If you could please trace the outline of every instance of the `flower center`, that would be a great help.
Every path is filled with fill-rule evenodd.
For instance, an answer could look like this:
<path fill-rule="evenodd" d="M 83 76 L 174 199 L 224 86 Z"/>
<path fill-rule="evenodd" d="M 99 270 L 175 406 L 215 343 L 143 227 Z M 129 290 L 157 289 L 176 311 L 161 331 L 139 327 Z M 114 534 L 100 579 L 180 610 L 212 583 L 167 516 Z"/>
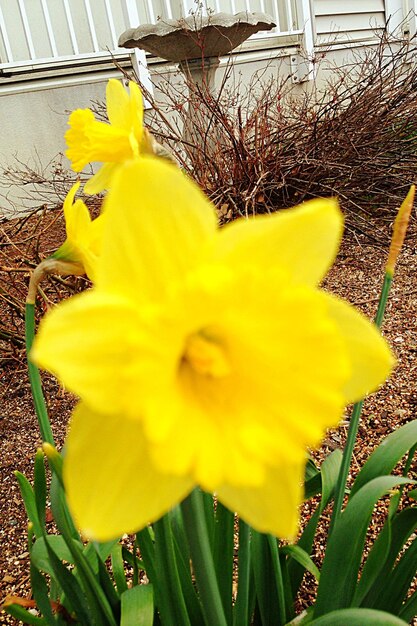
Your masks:
<path fill-rule="evenodd" d="M 190 336 L 187 340 L 184 351 L 183 360 L 189 363 L 193 370 L 198 373 L 211 376 L 217 378 L 227 376 L 230 372 L 230 366 L 225 354 L 224 347 L 211 338 L 209 338 L 200 333 L 197 333 Z"/>

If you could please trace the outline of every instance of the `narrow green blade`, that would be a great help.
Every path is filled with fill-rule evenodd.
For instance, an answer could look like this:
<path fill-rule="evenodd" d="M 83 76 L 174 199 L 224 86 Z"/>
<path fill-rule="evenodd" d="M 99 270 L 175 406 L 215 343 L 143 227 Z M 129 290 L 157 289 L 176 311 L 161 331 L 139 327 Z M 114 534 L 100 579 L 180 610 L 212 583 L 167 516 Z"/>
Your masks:
<path fill-rule="evenodd" d="M 376 608 L 383 610 L 389 611 L 395 614 L 399 614 L 401 610 L 403 601 L 406 597 L 411 584 L 416 575 L 417 567 L 417 539 L 414 539 L 413 543 L 409 546 L 391 573 L 380 594 L 376 604 Z"/>
<path fill-rule="evenodd" d="M 44 577 L 35 566 L 31 562 L 30 567 L 30 578 L 33 595 L 37 606 L 48 625 L 49 626 L 56 626 L 57 622 L 53 614 L 50 602 L 48 586 Z"/>
<path fill-rule="evenodd" d="M 43 535 L 43 528 L 40 522 L 37 510 L 35 495 L 32 487 L 26 477 L 22 473 L 15 471 L 15 476 L 18 482 L 28 518 L 32 522 L 34 531 L 37 538 L 42 537 Z"/>
<path fill-rule="evenodd" d="M 122 553 L 122 548 L 121 544 L 116 544 L 113 548 L 111 552 L 111 561 L 113 574 L 118 592 L 121 596 L 128 588 L 126 578 Z"/>
<path fill-rule="evenodd" d="M 320 577 L 320 573 L 318 568 L 312 560 L 309 554 L 305 551 L 298 545 L 288 545 L 280 547 L 280 553 L 287 555 L 299 563 L 304 569 L 308 571 L 319 581 Z"/>
<path fill-rule="evenodd" d="M 349 501 L 347 507 L 338 519 L 329 538 L 325 558 L 323 563 L 314 614 L 315 617 L 319 617 L 337 609 L 347 608 L 351 606 L 356 587 L 359 569 L 362 557 L 367 529 L 375 503 L 389 490 L 398 484 L 406 484 L 409 480 L 401 477 L 383 476 L 373 480 L 360 489 Z"/>
<path fill-rule="evenodd" d="M 365 484 L 376 477 L 390 474 L 400 460 L 417 442 L 417 419 L 406 424 L 386 437 L 378 447 L 371 455 L 356 478 L 351 490 L 351 497 Z"/>
<path fill-rule="evenodd" d="M 373 545 L 364 566 L 353 601 L 355 606 L 362 606 L 372 608 L 378 608 L 377 599 L 391 576 L 391 571 L 400 552 L 417 526 L 417 509 L 409 507 L 396 514 L 392 519 L 388 519 Z"/>
<path fill-rule="evenodd" d="M 8 604 L 3 606 L 4 610 L 10 615 L 20 621 L 30 626 L 49 626 L 45 619 L 33 615 L 26 610 L 22 607 L 16 604 Z"/>

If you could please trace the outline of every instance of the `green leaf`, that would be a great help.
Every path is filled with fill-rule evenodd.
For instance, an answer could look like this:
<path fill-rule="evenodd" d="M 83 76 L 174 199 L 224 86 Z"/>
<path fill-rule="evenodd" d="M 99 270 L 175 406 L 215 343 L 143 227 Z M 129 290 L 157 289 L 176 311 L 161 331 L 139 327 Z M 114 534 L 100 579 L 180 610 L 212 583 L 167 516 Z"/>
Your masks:
<path fill-rule="evenodd" d="M 374 608 L 378 608 L 375 603 L 382 589 L 385 589 L 386 581 L 390 579 L 393 566 L 401 550 L 417 526 L 417 509 L 412 506 L 396 514 L 392 519 L 388 519 L 373 545 L 364 566 L 363 571 L 353 601 L 353 605 Z"/>
<path fill-rule="evenodd" d="M 67 605 L 69 612 L 75 614 L 81 626 L 89 626 L 95 623 L 90 617 L 90 611 L 82 589 L 79 583 L 74 576 L 59 559 L 49 544 L 49 542 L 45 542 L 46 547 L 53 572 L 54 577 L 59 584 L 65 595 Z"/>
<path fill-rule="evenodd" d="M 374 478 L 350 498 L 346 508 L 338 519 L 329 538 L 326 552 L 322 568 L 314 613 L 315 618 L 335 610 L 351 606 L 357 582 L 359 568 L 361 562 L 367 529 L 375 503 L 380 498 L 390 489 L 399 484 L 405 484 L 410 481 L 404 478 L 389 476 Z"/>
<path fill-rule="evenodd" d="M 319 618 L 309 622 L 309 626 L 407 626 L 406 622 L 395 616 L 386 612 L 369 609 L 354 608 L 352 609 L 345 609 L 333 611 Z"/>
<path fill-rule="evenodd" d="M 280 621 L 284 624 L 287 622 L 287 609 L 292 608 L 288 600 L 282 567 L 281 560 L 285 563 L 285 559 L 281 559 L 278 550 L 278 542 L 277 538 L 269 534 L 268 533 L 267 537 L 274 576 L 274 584 L 276 588 L 278 597 L 278 611 Z"/>
<path fill-rule="evenodd" d="M 321 491 L 321 474 L 319 470 L 312 459 L 309 457 L 306 463 L 305 469 L 304 486 L 304 501 L 309 499 Z"/>
<path fill-rule="evenodd" d="M 120 626 L 152 626 L 154 614 L 153 595 L 152 585 L 138 585 L 124 592 L 121 597 L 121 619 Z"/>
<path fill-rule="evenodd" d="M 181 509 L 192 561 L 193 569 L 204 618 L 207 624 L 216 624 L 216 626 L 227 626 L 213 560 L 212 547 L 209 536 L 209 531 L 204 510 L 204 498 L 200 489 L 196 488 L 181 502 Z"/>
<path fill-rule="evenodd" d="M 316 495 L 320 493 L 322 489 L 322 480 L 321 473 L 316 473 L 304 483 L 304 500 L 306 501 L 312 498 Z"/>
<path fill-rule="evenodd" d="M 132 567 L 136 567 L 138 570 L 141 569 L 146 571 L 146 568 L 144 562 L 137 557 L 136 554 L 132 554 L 125 546 L 122 546 L 122 559 Z"/>
<path fill-rule="evenodd" d="M 111 554 L 114 547 L 119 543 L 119 539 L 109 541 L 105 542 L 91 542 L 94 546 L 96 553 L 103 562 L 105 562 Z"/>
<path fill-rule="evenodd" d="M 311 457 L 308 457 L 305 467 L 305 483 L 316 475 L 320 473 L 320 469 L 317 467 L 315 463 Z"/>
<path fill-rule="evenodd" d="M 340 449 L 336 449 L 329 455 L 326 458 L 323 462 L 321 467 L 322 483 L 322 497 L 320 503 L 320 514 L 323 512 L 334 493 L 341 466 L 343 455 L 342 451 Z"/>
<path fill-rule="evenodd" d="M 111 561 L 113 574 L 118 592 L 120 595 L 126 591 L 128 587 L 127 586 L 126 578 L 123 559 L 122 554 L 122 546 L 118 542 L 113 548 L 111 552 Z"/>
<path fill-rule="evenodd" d="M 100 558 L 97 558 L 98 567 L 99 583 L 108 602 L 117 623 L 119 625 L 120 613 L 120 598 L 116 590 L 113 582 L 111 578 L 108 570 L 105 564 Z"/>
<path fill-rule="evenodd" d="M 408 623 L 417 615 L 417 591 L 415 591 L 408 599 L 404 604 L 399 614 L 399 617 Z"/>
<path fill-rule="evenodd" d="M 189 618 L 180 581 L 171 525 L 171 521 L 169 515 L 165 515 L 161 519 L 154 523 L 153 527 L 155 534 L 155 545 L 156 567 L 158 574 L 158 607 L 164 622 L 175 624 L 184 624 L 184 626 L 190 626 Z"/>
<path fill-rule="evenodd" d="M 188 546 L 185 553 L 181 548 L 177 542 L 177 535 L 175 532 L 173 537 L 175 554 L 178 569 L 178 573 L 185 602 L 187 611 L 191 624 L 203 624 L 204 622 L 201 605 L 196 592 L 196 587 L 191 576 L 190 561 L 190 556 Z"/>
<path fill-rule="evenodd" d="M 320 571 L 312 560 L 308 553 L 303 550 L 299 545 L 286 545 L 279 548 L 280 553 L 287 555 L 291 558 L 298 562 L 304 569 L 308 571 L 319 581 L 320 577 Z"/>
<path fill-rule="evenodd" d="M 414 539 L 413 543 L 409 546 L 391 573 L 380 593 L 375 604 L 376 608 L 389 611 L 395 614 L 399 614 L 401 610 L 403 601 L 407 595 L 411 583 L 416 575 L 417 567 L 417 539 Z"/>
<path fill-rule="evenodd" d="M 2 608 L 10 615 L 30 626 L 49 626 L 45 619 L 33 615 L 26 610 L 22 607 L 16 604 L 5 604 Z"/>
<path fill-rule="evenodd" d="M 213 545 L 214 537 L 214 529 L 215 525 L 214 520 L 215 520 L 214 501 L 213 495 L 207 492 L 201 491 L 204 508 L 206 524 L 207 528 L 208 535 L 211 546 Z"/>
<path fill-rule="evenodd" d="M 91 610 L 95 617 L 96 623 L 102 626 L 117 626 L 115 617 L 113 613 L 113 608 L 106 595 L 101 577 L 97 579 L 91 564 L 85 556 L 78 542 L 73 540 L 67 529 L 61 527 L 60 529 L 72 554 L 73 561 L 77 569 L 77 576 L 78 576 L 85 594 L 88 600 Z"/>
<path fill-rule="evenodd" d="M 61 453 L 53 446 L 45 441 L 42 447 L 44 453 L 47 458 L 50 467 L 52 471 L 56 475 L 64 489 L 63 474 L 63 457 Z"/>
<path fill-rule="evenodd" d="M 72 555 L 64 539 L 61 535 L 48 535 L 36 540 L 31 551 L 31 561 L 35 567 L 44 572 L 53 575 L 53 569 L 50 562 L 48 551 L 45 544 L 46 540 L 48 542 L 51 548 L 61 561 L 65 561 L 69 563 L 74 563 Z"/>
<path fill-rule="evenodd" d="M 319 505 L 308 522 L 301 536 L 296 545 L 300 546 L 307 554 L 311 554 L 313 544 L 319 519 L 320 519 L 320 507 Z M 287 568 L 290 585 L 292 590 L 293 598 L 296 596 L 301 583 L 304 576 L 305 570 L 298 562 L 293 559 L 288 562 Z"/>
<path fill-rule="evenodd" d="M 108 600 L 97 577 L 97 571 L 94 570 L 88 558 L 85 556 L 78 540 L 79 536 L 75 528 L 67 507 L 64 493 L 57 477 L 53 474 L 51 484 L 51 506 L 58 529 L 62 535 L 72 555 L 72 559 L 76 568 L 76 573 L 88 602 L 90 610 L 91 621 L 99 626 L 116 626 L 116 620 Z M 77 536 L 74 540 L 74 532 Z M 66 588 L 63 589 L 66 594 Z"/>
<path fill-rule="evenodd" d="M 59 528 L 65 525 L 66 528 L 68 528 L 72 538 L 77 541 L 80 541 L 80 536 L 75 526 L 68 509 L 63 488 L 56 474 L 53 474 L 51 479 L 50 494 L 51 510 L 55 521 L 58 527 Z"/>
<path fill-rule="evenodd" d="M 157 580 L 157 577 L 155 565 L 155 547 L 151 536 L 150 527 L 145 527 L 144 529 L 138 532 L 136 536 L 142 558 L 145 565 L 145 570 L 147 573 L 149 579 L 152 583 Z M 157 594 L 154 584 L 154 589 L 155 599 L 157 599 Z"/>
<path fill-rule="evenodd" d="M 53 614 L 50 602 L 48 586 L 44 577 L 31 561 L 30 568 L 30 576 L 32 592 L 38 608 L 49 626 L 56 626 L 57 622 Z"/>
<path fill-rule="evenodd" d="M 298 546 L 303 549 L 305 553 L 311 554 L 313 544 L 317 526 L 320 516 L 333 495 L 337 481 L 343 456 L 341 450 L 337 449 L 325 458 L 322 464 L 321 469 L 322 495 L 319 506 L 310 519 L 297 543 Z M 294 599 L 295 598 L 304 575 L 305 569 L 296 560 L 291 560 L 288 564 L 287 569 Z"/>
<path fill-rule="evenodd" d="M 14 473 L 18 481 L 21 493 L 24 503 L 27 515 L 31 523 L 32 522 L 35 534 L 38 538 L 43 536 L 43 529 L 38 516 L 34 492 L 32 487 L 26 477 L 22 473 L 15 471 Z"/>
<path fill-rule="evenodd" d="M 351 497 L 364 485 L 376 477 L 390 474 L 393 469 L 410 448 L 411 448 L 417 443 L 417 419 L 406 424 L 386 437 L 369 458 L 358 475 L 351 489 Z"/>
<path fill-rule="evenodd" d="M 275 582 L 274 570 L 267 536 L 252 529 L 251 554 L 251 559 L 254 575 L 254 579 L 257 599 L 261 620 L 262 626 L 270 626 L 275 625 L 280 626 L 284 623 L 280 617 L 278 594 Z"/>

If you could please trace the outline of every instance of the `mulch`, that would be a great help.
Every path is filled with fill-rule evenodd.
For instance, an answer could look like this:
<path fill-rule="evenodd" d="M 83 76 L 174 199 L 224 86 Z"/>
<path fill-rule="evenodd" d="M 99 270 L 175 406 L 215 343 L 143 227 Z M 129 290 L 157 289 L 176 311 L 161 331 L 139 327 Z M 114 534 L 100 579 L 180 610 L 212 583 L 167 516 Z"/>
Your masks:
<path fill-rule="evenodd" d="M 8 594 L 30 597 L 29 567 L 27 545 L 27 519 L 14 472 L 18 470 L 32 480 L 34 454 L 41 443 L 27 378 L 23 349 L 18 340 L 13 344 L 0 338 L 0 469 L 1 491 L 0 508 L 2 549 L 0 553 L 0 600 Z M 382 331 L 397 354 L 398 366 L 388 382 L 376 393 L 366 400 L 352 465 L 351 479 L 386 435 L 415 417 L 417 405 L 417 280 L 417 235 L 413 234 L 407 240 L 399 259 Z M 16 220 L 0 226 L 0 311 L 3 322 L 9 322 L 14 335 L 23 337 L 23 328 L 19 311 L 12 312 L 10 297 L 15 308 L 17 299 L 24 296 L 30 267 L 57 247 L 63 240 L 62 215 L 56 211 L 34 216 L 16 234 Z M 342 245 L 337 259 L 326 279 L 324 287 L 355 305 L 371 318 L 375 315 L 388 247 L 371 245 L 364 236 L 350 236 Z M 63 391 L 52 377 L 44 375 L 44 384 L 54 434 L 58 443 L 62 444 L 74 399 Z M 344 420 L 339 428 L 328 433 L 320 450 L 314 454 L 319 462 L 331 451 L 344 445 L 350 412 L 348 408 Z M 45 288 L 43 304 L 83 288 L 85 282 L 81 279 L 67 279 L 60 282 L 54 281 Z M 325 510 L 315 547 L 314 559 L 319 565 L 323 557 L 329 513 Z M 384 499 L 376 509 L 368 539 L 368 548 L 375 536 L 385 512 L 387 503 Z M 309 606 L 314 596 L 314 583 L 307 577 L 299 601 L 299 608 Z M 304 504 L 302 515 L 305 522 L 314 510 L 315 502 Z M 16 620 L 0 612 L 0 623 L 17 624 Z M 10 284 L 14 287 L 10 296 Z"/>

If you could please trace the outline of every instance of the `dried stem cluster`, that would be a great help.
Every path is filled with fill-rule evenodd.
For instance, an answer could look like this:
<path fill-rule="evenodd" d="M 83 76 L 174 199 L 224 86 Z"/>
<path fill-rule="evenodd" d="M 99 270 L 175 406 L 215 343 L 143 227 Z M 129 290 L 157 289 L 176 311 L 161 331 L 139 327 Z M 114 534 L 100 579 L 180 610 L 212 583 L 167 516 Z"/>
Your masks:
<path fill-rule="evenodd" d="M 329 72 L 330 77 L 320 91 L 309 84 L 303 92 L 295 91 L 289 79 L 271 79 L 264 82 L 261 75 L 255 75 L 248 87 L 232 81 L 233 67 L 230 63 L 215 96 L 208 88 L 189 83 L 186 90 L 168 80 L 159 80 L 158 89 L 164 93 L 158 100 L 144 90 L 152 108 L 149 126 L 154 135 L 173 152 L 181 164 L 202 187 L 218 207 L 223 222 L 241 216 L 274 211 L 319 196 L 338 195 L 347 218 L 347 227 L 366 234 L 371 241 L 382 243 L 386 241 L 382 222 L 391 220 L 411 184 L 417 179 L 417 85 L 416 40 L 398 41 L 384 33 L 377 45 L 357 54 L 349 64 Z M 188 129 L 184 138 L 184 125 Z"/>

